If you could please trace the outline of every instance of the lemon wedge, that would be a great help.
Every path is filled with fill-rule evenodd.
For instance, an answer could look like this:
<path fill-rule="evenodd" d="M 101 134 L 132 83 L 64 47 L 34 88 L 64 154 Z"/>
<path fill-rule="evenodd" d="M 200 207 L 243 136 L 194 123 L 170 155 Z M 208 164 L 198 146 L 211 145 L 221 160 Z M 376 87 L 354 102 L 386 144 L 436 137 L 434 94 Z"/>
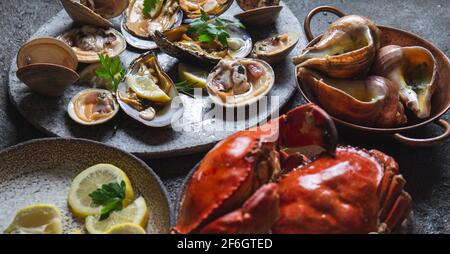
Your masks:
<path fill-rule="evenodd" d="M 145 76 L 135 75 L 128 75 L 126 78 L 126 83 L 130 89 L 136 93 L 140 97 L 154 102 L 165 103 L 169 102 L 171 100 L 169 96 L 150 78 Z"/>
<path fill-rule="evenodd" d="M 111 228 L 111 229 L 107 231 L 107 234 L 146 234 L 145 230 L 139 225 L 138 224 L 128 223 L 122 223 L 124 224 L 119 224 L 112 227 Z"/>
<path fill-rule="evenodd" d="M 205 89 L 207 84 L 207 79 L 209 72 L 198 67 L 181 63 L 178 66 L 179 77 L 180 81 L 187 81 L 195 87 Z"/>
<path fill-rule="evenodd" d="M 58 208 L 53 205 L 49 204 L 35 204 L 26 207 L 20 210 L 16 215 L 13 221 L 10 225 L 4 232 L 6 234 L 62 234 L 61 214 Z"/>
<path fill-rule="evenodd" d="M 90 234 L 104 234 L 111 230 L 115 226 L 125 223 L 131 223 L 139 225 L 145 227 L 147 223 L 148 216 L 148 212 L 146 203 L 144 197 L 140 197 L 132 203 L 123 209 L 119 211 L 115 211 L 110 214 L 109 217 L 103 220 L 100 220 L 100 215 L 90 216 L 86 217 L 85 222 L 85 226 L 87 230 Z"/>
<path fill-rule="evenodd" d="M 70 188 L 68 198 L 68 203 L 74 215 L 83 218 L 87 216 L 99 214 L 102 207 L 94 204 L 92 198 L 88 195 L 102 187 L 102 185 L 114 182 L 120 183 L 120 182 L 124 181 L 126 186 L 125 191 L 125 197 L 122 204 L 124 207 L 131 203 L 134 198 L 133 188 L 126 174 L 120 169 L 110 164 L 97 164 L 83 171 L 75 177 Z"/>

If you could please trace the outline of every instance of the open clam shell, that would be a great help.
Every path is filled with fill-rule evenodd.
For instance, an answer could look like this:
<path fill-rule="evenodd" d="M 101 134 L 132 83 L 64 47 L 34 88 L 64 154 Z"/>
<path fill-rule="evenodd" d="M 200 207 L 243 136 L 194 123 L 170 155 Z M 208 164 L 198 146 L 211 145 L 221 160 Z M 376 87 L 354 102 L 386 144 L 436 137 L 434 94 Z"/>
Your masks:
<path fill-rule="evenodd" d="M 230 8 L 233 3 L 233 0 L 179 0 L 180 6 L 183 11 L 188 18 L 192 19 L 200 17 L 201 13 L 201 8 L 210 16 L 219 16 Z"/>
<path fill-rule="evenodd" d="M 244 59 L 223 60 L 215 67 L 209 75 L 207 81 L 207 90 L 210 98 L 214 103 L 223 107 L 239 107 L 252 104 L 258 101 L 270 91 L 274 84 L 275 76 L 273 69 L 267 62 L 258 59 L 254 59 L 242 58 Z"/>
<path fill-rule="evenodd" d="M 241 45 L 234 50 L 230 48 L 222 50 L 219 52 L 214 50 L 209 52 L 202 48 L 199 44 L 194 41 L 188 41 L 184 39 L 190 25 L 183 25 L 169 30 L 163 33 L 156 31 L 153 38 L 161 51 L 171 56 L 188 62 L 193 61 L 202 64 L 216 65 L 221 59 L 243 58 L 249 55 L 252 49 L 252 40 L 248 33 L 243 30 L 242 29 L 230 26 L 229 31 L 230 36 L 229 40 L 233 40 L 238 41 Z M 224 20 L 226 22 L 230 22 L 232 21 Z"/>
<path fill-rule="evenodd" d="M 98 125 L 106 122 L 112 119 L 118 112 L 120 108 L 113 95 L 109 90 L 92 88 L 84 90 L 75 95 L 70 101 L 68 105 L 67 111 L 70 117 L 75 121 L 80 124 L 85 125 Z"/>
<path fill-rule="evenodd" d="M 183 113 L 184 109 L 182 102 L 174 83 L 161 67 L 158 62 L 157 55 L 151 51 L 142 55 L 131 63 L 124 80 L 126 80 L 129 75 L 134 75 L 138 73 L 142 65 L 144 65 L 154 73 L 159 81 L 157 83 L 161 90 L 164 91 L 167 96 L 170 97 L 170 101 L 163 103 L 153 103 L 148 101 L 145 105 L 148 108 L 142 108 L 142 110 L 138 110 L 125 100 L 124 97 L 129 93 L 130 87 L 126 81 L 121 82 L 116 93 L 116 96 L 120 106 L 127 115 L 147 126 L 154 127 L 164 127 L 169 125 L 181 117 Z M 142 114 L 145 113 L 147 117 L 147 111 L 154 114 L 151 118 L 145 119 Z"/>
<path fill-rule="evenodd" d="M 400 97 L 405 106 L 411 110 L 418 118 L 422 119 L 430 116 L 431 108 L 431 99 L 437 86 L 438 76 L 436 61 L 434 57 L 430 51 L 422 47 L 417 46 L 407 47 L 402 47 L 393 45 L 389 45 L 380 49 L 372 69 L 372 71 L 375 75 L 379 75 L 389 79 L 397 86 L 400 92 Z"/>
<path fill-rule="evenodd" d="M 70 17 L 77 23 L 83 25 L 90 25 L 107 28 L 108 27 L 112 27 L 113 25 L 111 22 L 95 12 L 84 5 L 80 1 L 72 0 L 60 0 L 64 8 Z"/>
<path fill-rule="evenodd" d="M 48 96 L 57 96 L 62 95 L 66 88 L 74 83 L 79 79 L 79 75 L 75 71 L 77 67 L 78 61 L 74 51 L 68 46 L 62 42 L 54 38 L 42 37 L 33 40 L 23 45 L 19 51 L 17 57 L 17 64 L 18 70 L 16 74 L 18 78 L 28 86 L 32 90 L 37 93 Z"/>
<path fill-rule="evenodd" d="M 91 26 L 81 26 L 83 27 L 73 28 L 56 37 L 64 42 L 72 48 L 76 55 L 79 62 L 86 63 L 95 63 L 100 61 L 98 54 L 101 53 L 105 54 L 112 58 L 119 55 L 125 50 L 127 45 L 124 36 L 116 30 L 112 28 L 105 29 Z"/>
<path fill-rule="evenodd" d="M 318 43 L 311 47 L 305 48 L 301 54 L 293 59 L 294 64 L 304 67 L 318 70 L 334 78 L 350 78 L 367 73 L 373 62 L 377 51 L 380 47 L 380 42 L 381 32 L 372 21 L 364 17 L 356 15 L 349 15 L 341 18 L 331 24 Z"/>
<path fill-rule="evenodd" d="M 124 14 L 121 25 L 121 30 L 128 44 L 136 48 L 145 50 L 158 48 L 156 44 L 152 39 L 153 30 L 164 31 L 180 25 L 183 20 L 183 12 L 180 8 L 178 2 L 174 0 L 170 0 L 165 2 L 158 14 L 154 17 L 143 13 L 143 0 L 131 0 L 129 5 Z"/>
<path fill-rule="evenodd" d="M 252 57 L 260 59 L 265 61 L 271 64 L 275 64 L 283 60 L 295 47 L 299 40 L 300 34 L 293 31 L 289 31 L 289 32 L 270 37 L 265 39 L 261 41 L 256 42 L 253 48 Z"/>
<path fill-rule="evenodd" d="M 280 4 L 280 0 L 268 0 L 270 1 L 264 0 L 237 0 L 238 4 L 244 11 L 235 15 L 234 17 L 240 20 L 242 23 L 255 26 L 260 26 L 269 25 L 275 23 L 283 7 Z"/>
<path fill-rule="evenodd" d="M 374 127 L 390 127 L 397 126 L 406 122 L 406 118 L 403 107 L 399 100 L 398 91 L 397 87 L 389 80 L 379 76 L 370 76 L 363 80 L 352 80 L 336 79 L 330 78 L 318 72 L 299 67 L 297 70 L 297 75 L 299 82 L 311 89 L 322 107 L 329 113 L 337 118 L 357 124 Z"/>

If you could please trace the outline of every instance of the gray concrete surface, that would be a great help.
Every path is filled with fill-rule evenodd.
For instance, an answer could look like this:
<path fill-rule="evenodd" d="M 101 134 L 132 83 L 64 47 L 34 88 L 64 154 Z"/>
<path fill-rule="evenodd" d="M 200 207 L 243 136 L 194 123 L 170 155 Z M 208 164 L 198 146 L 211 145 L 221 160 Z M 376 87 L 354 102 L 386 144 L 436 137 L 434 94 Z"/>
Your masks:
<path fill-rule="evenodd" d="M 342 142 L 362 147 L 379 149 L 395 157 L 399 163 L 402 172 L 408 182 L 406 188 L 411 194 L 414 200 L 413 214 L 406 232 L 417 233 L 450 233 L 450 141 L 434 147 L 424 149 L 404 147 L 387 138 L 367 136 L 340 129 L 339 132 Z M 367 0 L 332 0 L 328 1 L 316 0 L 285 0 L 287 4 L 301 21 L 309 10 L 317 6 L 324 4 L 337 6 L 349 13 L 356 13 L 368 16 L 379 24 L 393 26 L 410 31 L 430 40 L 450 56 L 450 0 L 381 0 L 377 1 Z M 9 103 L 6 95 L 7 83 L 7 72 L 11 61 L 21 44 L 46 21 L 57 13 L 61 8 L 58 0 L 1 0 L 0 5 L 0 34 L 2 41 L 0 45 L 1 58 L 0 67 L 1 71 L 0 108 L 7 113 L 17 132 L 10 135 L 1 135 L 14 138 L 13 143 L 32 138 L 43 137 L 40 133 L 33 129 L 16 111 Z M 199 154 L 171 159 L 155 160 L 148 161 L 149 165 L 160 175 L 168 188 L 173 202 L 180 184 L 187 173 L 204 155 Z M 328 23 L 334 19 L 333 15 L 319 14 L 313 23 L 316 34 L 324 30 Z M 431 125 L 408 134 L 412 136 L 423 137 L 432 136 L 439 133 L 439 129 Z M 301 96 L 297 94 L 284 109 L 285 111 L 294 106 L 303 103 Z M 444 117 L 449 121 L 449 113 Z M 0 121 L 6 121 L 3 117 Z"/>

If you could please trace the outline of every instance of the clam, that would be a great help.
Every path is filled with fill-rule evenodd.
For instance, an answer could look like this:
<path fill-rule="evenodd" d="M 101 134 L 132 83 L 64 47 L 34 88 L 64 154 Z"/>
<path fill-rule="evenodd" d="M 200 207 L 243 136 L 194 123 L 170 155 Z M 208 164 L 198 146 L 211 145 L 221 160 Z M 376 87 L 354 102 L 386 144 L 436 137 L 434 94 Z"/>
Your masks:
<path fill-rule="evenodd" d="M 165 31 L 171 28 L 179 26 L 183 19 L 183 13 L 177 0 L 168 0 L 166 1 L 158 0 L 155 8 L 148 13 L 144 13 L 144 0 L 131 0 L 122 20 L 122 33 L 129 44 L 138 49 L 152 49 L 157 48 L 156 44 L 151 39 L 151 37 L 156 30 L 161 31 Z"/>
<path fill-rule="evenodd" d="M 237 0 L 238 4 L 244 11 L 233 16 L 238 19 L 242 22 L 246 24 L 257 26 L 261 26 L 268 25 L 275 23 L 283 7 L 280 4 L 280 0 Z"/>
<path fill-rule="evenodd" d="M 75 121 L 83 125 L 96 125 L 104 123 L 111 119 L 117 114 L 119 110 L 119 106 L 115 99 L 113 95 L 109 90 L 101 89 L 87 89 L 80 92 L 73 97 L 70 101 L 67 110 L 70 117 Z"/>
<path fill-rule="evenodd" d="M 231 7 L 233 0 L 179 0 L 181 8 L 187 17 L 192 19 L 197 18 L 201 16 L 201 10 L 205 11 L 209 16 L 218 16 L 223 13 Z"/>
<path fill-rule="evenodd" d="M 173 82 L 160 66 L 156 54 L 150 51 L 144 54 L 135 60 L 131 64 L 129 69 L 125 76 L 124 81 L 120 83 L 116 95 L 118 101 L 120 106 L 126 114 L 138 121 L 150 127 L 163 127 L 168 125 L 177 120 L 183 114 L 183 106 L 179 100 L 179 94 Z"/>
<path fill-rule="evenodd" d="M 164 32 L 163 33 L 156 31 L 153 39 L 161 50 L 163 52 L 171 56 L 187 62 L 194 62 L 215 65 L 222 59 L 242 58 L 248 56 L 252 49 L 252 38 L 243 30 L 234 26 L 230 26 L 228 30 L 230 37 L 228 40 L 228 47 L 223 46 L 221 43 L 214 41 L 211 43 L 200 42 L 195 36 L 190 36 L 188 33 L 189 25 L 183 25 Z M 224 20 L 222 21 L 231 23 L 231 21 Z"/>
<path fill-rule="evenodd" d="M 292 31 L 289 32 L 270 37 L 260 41 L 256 42 L 253 48 L 252 57 L 264 60 L 270 64 L 275 64 L 283 60 L 295 47 L 298 42 L 299 38 L 299 33 Z"/>
<path fill-rule="evenodd" d="M 105 28 L 114 26 L 108 19 L 119 16 L 126 9 L 128 5 L 128 0 L 60 0 L 64 8 L 71 18 L 77 23 L 81 25 L 89 25 L 101 27 Z"/>
<path fill-rule="evenodd" d="M 380 40 L 381 32 L 372 21 L 364 17 L 353 15 L 349 15 L 341 18 L 330 25 L 328 29 L 319 41 L 314 45 L 303 50 L 302 54 L 293 59 L 294 64 L 305 67 L 321 71 L 334 78 L 351 78 L 367 72 L 373 63 L 377 51 L 380 47 Z"/>
<path fill-rule="evenodd" d="M 330 114 L 340 119 L 356 124 L 373 127 L 390 127 L 397 126 L 406 122 L 406 118 L 403 107 L 399 100 L 398 89 L 390 80 L 379 76 L 370 76 L 362 80 L 354 80 L 336 79 L 330 78 L 318 72 L 301 67 L 297 68 L 297 75 L 299 82 L 312 91 L 321 106 Z"/>
<path fill-rule="evenodd" d="M 114 57 L 120 55 L 126 48 L 126 42 L 123 36 L 119 32 L 112 28 L 105 29 L 89 26 L 84 26 L 71 29 L 56 37 L 71 47 L 77 56 L 79 62 L 86 63 L 94 63 L 100 61 L 98 54 L 101 53 L 108 55 L 110 57 Z"/>
<path fill-rule="evenodd" d="M 106 89 L 111 91 L 113 89 L 111 81 L 106 79 L 101 78 L 96 75 L 96 71 L 103 66 L 102 65 L 101 63 L 94 63 L 85 67 L 80 73 L 80 78 L 78 82 L 77 81 L 78 84 L 87 86 L 95 88 L 101 88 Z"/>
<path fill-rule="evenodd" d="M 400 92 L 400 98 L 404 105 L 408 108 L 420 119 L 426 118 L 430 116 L 431 108 L 431 99 L 437 86 L 438 78 L 437 68 L 435 59 L 430 51 L 422 47 L 417 46 L 407 47 L 402 47 L 391 45 L 381 48 L 378 54 L 372 70 L 375 75 L 379 75 L 389 79 L 397 86 Z"/>
<path fill-rule="evenodd" d="M 224 60 L 220 61 L 218 64 L 209 75 L 207 81 L 207 90 L 212 101 L 216 104 L 225 107 L 237 107 L 251 104 L 257 101 L 267 94 L 271 89 L 274 83 L 275 77 L 272 67 L 264 61 L 257 59 L 252 59 L 242 58 L 244 59 Z"/>
<path fill-rule="evenodd" d="M 17 64 L 18 70 L 16 76 L 32 90 L 37 93 L 48 96 L 57 96 L 62 95 L 66 88 L 76 82 L 80 78 L 76 71 L 78 61 L 74 51 L 68 46 L 59 40 L 52 38 L 43 37 L 35 39 L 23 45 L 20 49 L 17 56 Z"/>

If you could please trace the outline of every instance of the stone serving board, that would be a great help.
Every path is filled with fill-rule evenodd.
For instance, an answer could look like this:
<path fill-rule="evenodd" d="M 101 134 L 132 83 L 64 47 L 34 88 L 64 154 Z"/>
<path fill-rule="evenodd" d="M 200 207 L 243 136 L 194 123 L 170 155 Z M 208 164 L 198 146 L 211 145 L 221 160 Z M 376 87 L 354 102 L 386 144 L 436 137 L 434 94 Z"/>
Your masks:
<path fill-rule="evenodd" d="M 292 56 L 298 53 L 306 44 L 306 40 L 301 32 L 300 40 L 296 47 L 284 61 L 273 66 L 276 78 L 274 86 L 268 95 L 267 103 L 259 103 L 259 114 L 249 114 L 243 119 L 232 119 L 235 117 L 211 117 L 212 104 L 206 95 L 200 96 L 194 99 L 183 94 L 181 96 L 184 105 L 183 124 L 181 130 L 172 128 L 171 126 L 160 129 L 147 127 L 129 117 L 122 112 L 111 121 L 99 126 L 83 126 L 76 123 L 66 113 L 67 104 L 74 95 L 87 87 L 76 84 L 67 89 L 63 96 L 54 98 L 46 97 L 34 93 L 16 77 L 17 66 L 15 58 L 12 62 L 9 74 L 9 94 L 12 102 L 21 114 L 32 124 L 47 135 L 68 138 L 85 138 L 101 142 L 132 153 L 142 158 L 164 157 L 195 153 L 209 149 L 217 142 L 234 132 L 256 125 L 263 120 L 276 113 L 286 103 L 296 90 L 294 71 L 291 61 Z M 293 30 L 300 32 L 301 27 L 297 19 L 287 6 L 284 7 L 276 24 L 259 28 L 248 27 L 247 29 L 254 42 L 275 34 Z M 49 36 L 55 37 L 75 25 L 72 21 L 64 10 L 63 10 L 41 27 L 32 37 Z M 176 82 L 177 78 L 176 72 L 178 60 L 159 52 L 158 57 L 162 66 Z M 128 46 L 127 50 L 120 56 L 125 68 L 144 51 L 139 51 Z M 235 2 L 232 6 L 221 18 L 234 19 L 233 15 L 241 11 Z M 120 18 L 113 20 L 116 30 L 120 30 Z M 227 124 L 226 130 L 218 131 L 217 126 L 223 126 Z M 79 65 L 80 72 L 86 65 Z M 271 100 L 272 96 L 277 96 L 277 100 Z"/>

